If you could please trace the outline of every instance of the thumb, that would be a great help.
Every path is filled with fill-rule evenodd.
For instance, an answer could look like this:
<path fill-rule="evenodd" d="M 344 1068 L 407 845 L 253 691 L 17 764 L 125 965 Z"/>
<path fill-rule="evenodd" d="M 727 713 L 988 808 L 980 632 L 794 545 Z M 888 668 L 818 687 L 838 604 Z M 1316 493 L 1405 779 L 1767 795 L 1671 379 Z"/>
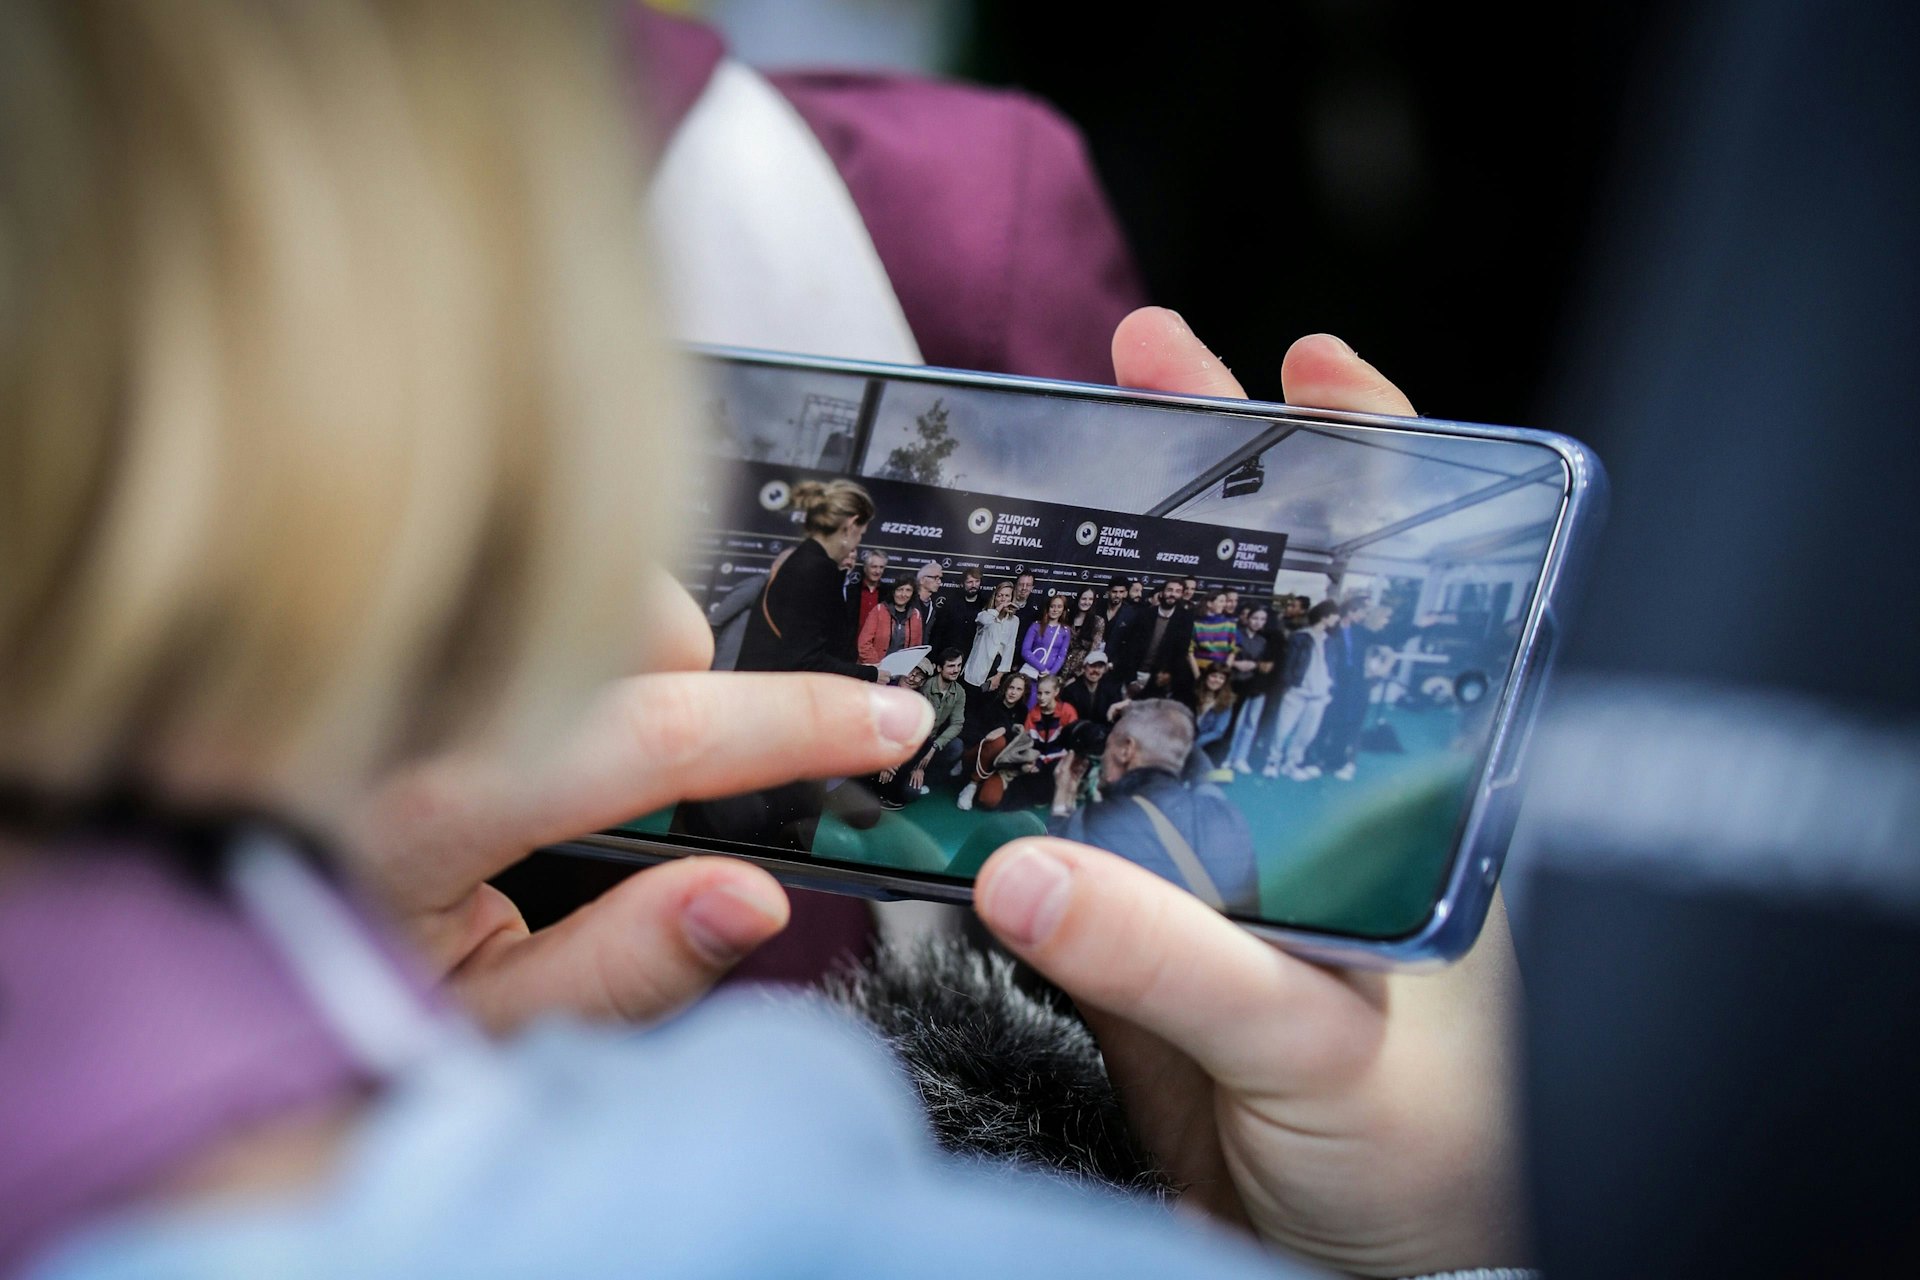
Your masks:
<path fill-rule="evenodd" d="M 490 1027 L 512 1027 L 542 1013 L 563 1009 L 592 1019 L 644 1022 L 661 1018 L 700 997 L 742 957 L 786 926 L 789 906 L 783 891 L 767 872 L 735 859 L 689 856 L 635 874 L 557 924 L 529 935 L 523 926 L 502 928 L 462 962 L 450 980 L 466 1005 Z"/>
<path fill-rule="evenodd" d="M 1376 1049 L 1382 1028 L 1379 984 L 1370 978 L 1336 974 L 1268 946 L 1173 883 L 1110 853 L 1057 839 L 1016 840 L 987 859 L 975 883 L 975 907 L 983 921 L 1007 947 L 1083 1005 L 1142 1027 L 1187 1054 L 1221 1085 L 1248 1094 L 1300 1089 L 1345 1078 Z"/>
<path fill-rule="evenodd" d="M 1282 363 L 1282 387 L 1287 403 L 1299 406 L 1410 417 L 1417 415 L 1408 397 L 1376 368 L 1362 358 L 1345 342 L 1330 334 L 1312 334 L 1294 341 Z"/>

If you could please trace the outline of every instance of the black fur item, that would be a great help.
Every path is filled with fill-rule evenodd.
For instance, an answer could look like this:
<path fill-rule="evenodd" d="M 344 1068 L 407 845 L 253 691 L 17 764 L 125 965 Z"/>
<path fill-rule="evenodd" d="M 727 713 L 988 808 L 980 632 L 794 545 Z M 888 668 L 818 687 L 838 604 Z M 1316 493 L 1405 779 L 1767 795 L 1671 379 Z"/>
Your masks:
<path fill-rule="evenodd" d="M 1095 1041 L 1082 1022 L 1022 991 L 1008 958 L 975 950 L 959 939 L 941 939 L 906 947 L 885 947 L 868 963 L 834 975 L 825 984 L 828 997 L 872 1026 L 902 1064 L 922 1100 L 938 1143 L 952 1153 L 1042 1169 L 1158 1198 L 1167 1198 L 1173 1188 L 1130 1128 Z"/>

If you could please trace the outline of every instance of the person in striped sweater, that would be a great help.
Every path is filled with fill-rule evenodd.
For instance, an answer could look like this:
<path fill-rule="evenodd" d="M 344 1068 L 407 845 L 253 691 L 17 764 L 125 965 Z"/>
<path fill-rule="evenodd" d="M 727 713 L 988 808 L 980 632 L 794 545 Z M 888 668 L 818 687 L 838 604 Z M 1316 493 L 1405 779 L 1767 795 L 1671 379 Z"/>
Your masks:
<path fill-rule="evenodd" d="M 1229 591 L 1217 590 L 1207 594 L 1203 613 L 1195 619 L 1193 626 L 1192 656 L 1196 675 L 1211 666 L 1229 669 L 1238 652 L 1238 620 L 1230 610 Z"/>

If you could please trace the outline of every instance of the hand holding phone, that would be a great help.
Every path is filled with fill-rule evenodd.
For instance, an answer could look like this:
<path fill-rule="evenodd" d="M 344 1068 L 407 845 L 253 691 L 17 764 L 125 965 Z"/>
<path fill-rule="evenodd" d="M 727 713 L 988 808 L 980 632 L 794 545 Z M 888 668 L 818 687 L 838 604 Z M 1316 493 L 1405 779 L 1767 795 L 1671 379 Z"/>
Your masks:
<path fill-rule="evenodd" d="M 1511 952 L 1499 907 L 1465 960 L 1435 975 L 1341 975 L 1275 950 L 1165 881 L 1106 853 L 1054 843 L 1010 845 L 982 870 L 980 911 L 1001 937 L 1083 1003 L 1142 1134 L 1206 1207 L 1310 1256 L 1394 1274 L 1515 1259 L 1507 1240 L 1516 1221 L 1505 1012 L 1512 990 Z M 612 685 L 539 777 L 511 776 L 482 760 L 440 761 L 395 782 L 362 839 L 376 880 L 483 1017 L 505 1025 L 560 1007 L 602 1017 L 653 1018 L 696 996 L 727 964 L 691 939 L 688 924 L 702 898 L 717 891 L 740 910 L 736 951 L 779 930 L 785 899 L 765 871 L 738 861 L 686 858 L 645 871 L 555 928 L 533 935 L 483 881 L 531 848 L 610 825 L 635 811 L 787 780 L 796 760 L 842 775 L 886 769 L 915 754 L 927 730 L 912 696 L 832 677 L 710 674 L 703 630 L 669 625 L 652 674 Z M 1239 394 L 1230 376 L 1169 312 L 1135 315 L 1115 337 L 1120 380 L 1182 393 Z M 1296 402 L 1376 412 L 1409 412 L 1384 380 L 1331 339 L 1306 339 L 1288 358 L 1287 390 Z M 1036 852 L 1066 863 L 1070 880 L 1050 931 L 1034 932 L 1009 875 Z M 1297 1132 L 1322 1132 L 1332 1141 L 1299 1159 L 1287 1144 Z"/>
<path fill-rule="evenodd" d="M 653 601 L 652 671 L 607 685 L 582 717 L 560 736 L 545 767 L 530 773 L 479 755 L 437 759 L 407 769 L 384 787 L 361 829 L 346 844 L 358 872 L 383 899 L 435 970 L 483 1022 L 504 1029 L 562 1010 L 586 1017 L 644 1022 L 665 1016 L 702 995 L 741 958 L 787 925 L 786 893 L 767 871 L 733 858 L 694 857 L 647 868 L 556 925 L 531 933 L 516 906 L 486 881 L 539 847 L 609 825 L 638 809 L 787 780 L 797 757 L 851 773 L 885 768 L 909 755 L 925 735 L 925 708 L 917 695 L 830 676 L 754 676 L 711 673 L 711 633 L 683 590 L 663 578 Z"/>
<path fill-rule="evenodd" d="M 1497 899 L 1474 948 L 1457 964 L 1432 974 L 1365 974 L 1324 969 L 1265 944 L 1171 883 L 1109 853 L 1050 839 L 1012 844 L 988 858 L 975 885 L 981 918 L 1008 947 L 1075 998 L 1095 1033 L 1137 1131 L 1197 1207 L 1252 1228 L 1263 1240 L 1362 1274 L 1406 1275 L 1525 1262 L 1518 1164 L 1517 1082 L 1509 1054 L 1518 987 L 1506 916 Z M 1238 384 L 1173 313 L 1153 310 L 1131 316 L 1115 337 L 1116 372 L 1124 384 L 1209 395 L 1240 395 Z M 1289 402 L 1411 415 L 1405 396 L 1336 340 L 1318 336 L 1296 343 L 1283 368 Z"/>
<path fill-rule="evenodd" d="M 641 862 L 698 851 L 739 853 L 800 886 L 961 902 L 991 848 L 1042 829 L 1116 850 L 1189 888 L 1248 928 L 1322 960 L 1383 966 L 1452 961 L 1468 949 L 1488 907 L 1519 800 L 1519 765 L 1557 633 L 1556 607 L 1578 575 L 1605 486 L 1598 464 L 1579 443 L 1546 433 L 1386 414 L 717 349 L 699 354 L 712 388 L 707 441 L 718 483 L 688 515 L 692 536 L 679 570 L 690 590 L 713 603 L 757 596 L 758 606 L 727 614 L 740 639 L 720 646 L 738 671 L 831 671 L 871 679 L 881 657 L 925 650 L 957 673 L 925 676 L 920 692 L 943 707 L 942 764 L 926 786 L 808 769 L 808 780 L 642 816 L 569 847 L 586 855 Z M 1317 399 L 1345 347 L 1309 338 L 1295 355 L 1297 398 Z M 1068 815 L 1053 812 L 1053 768 L 1070 747 L 1101 761 Z M 1406 405 L 1372 372 L 1355 405 Z M 842 563 L 858 551 L 872 575 L 857 592 Z M 968 579 L 965 593 L 924 587 L 950 572 Z M 1191 380 L 1229 378 L 1214 360 Z"/>

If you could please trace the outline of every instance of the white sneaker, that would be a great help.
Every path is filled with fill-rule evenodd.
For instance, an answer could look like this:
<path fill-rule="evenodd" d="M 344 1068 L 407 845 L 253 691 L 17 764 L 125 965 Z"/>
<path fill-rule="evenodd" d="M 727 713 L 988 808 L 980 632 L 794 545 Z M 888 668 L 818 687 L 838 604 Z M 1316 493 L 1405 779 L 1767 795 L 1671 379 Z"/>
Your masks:
<path fill-rule="evenodd" d="M 969 782 L 961 791 L 956 800 L 956 807 L 963 811 L 970 811 L 973 805 L 973 801 L 977 790 L 977 784 Z"/>
<path fill-rule="evenodd" d="M 1251 774 L 1253 771 L 1249 763 L 1243 760 L 1237 760 L 1232 763 L 1232 769 L 1239 774 Z"/>
<path fill-rule="evenodd" d="M 1333 777 L 1341 781 L 1353 781 L 1356 775 L 1356 768 L 1355 763 L 1349 762 L 1334 773 Z"/>
<path fill-rule="evenodd" d="M 1282 767 L 1281 773 L 1289 779 L 1297 782 L 1308 780 L 1309 776 L 1305 771 L 1296 766 L 1288 765 Z"/>
<path fill-rule="evenodd" d="M 1322 770 L 1317 766 L 1310 765 L 1299 768 L 1295 771 L 1300 780 L 1310 780 L 1321 776 Z"/>
<path fill-rule="evenodd" d="M 1270 763 L 1261 770 L 1261 774 L 1264 778 L 1275 779 L 1279 777 L 1281 772 L 1279 766 L 1275 764 Z"/>

